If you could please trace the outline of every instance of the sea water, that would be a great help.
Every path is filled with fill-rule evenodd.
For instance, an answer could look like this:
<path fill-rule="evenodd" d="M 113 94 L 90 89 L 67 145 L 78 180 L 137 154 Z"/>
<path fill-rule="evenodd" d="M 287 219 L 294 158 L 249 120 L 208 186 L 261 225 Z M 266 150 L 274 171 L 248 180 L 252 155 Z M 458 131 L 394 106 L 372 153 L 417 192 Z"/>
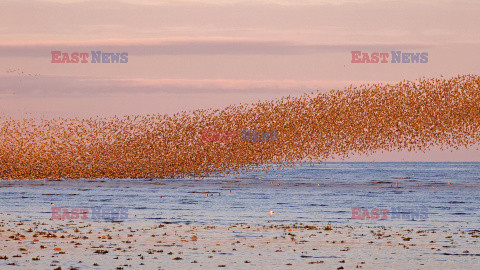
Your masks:
<path fill-rule="evenodd" d="M 329 162 L 312 164 L 300 164 L 294 168 L 281 170 L 272 173 L 252 172 L 232 176 L 195 179 L 115 179 L 44 181 L 45 180 L 25 181 L 0 181 L 0 212 L 17 216 L 26 221 L 39 221 L 51 219 L 53 206 L 69 212 L 73 209 L 90 209 L 83 222 L 121 222 L 143 224 L 173 223 L 207 225 L 231 225 L 235 224 L 272 225 L 299 223 L 310 225 L 350 225 L 387 226 L 426 229 L 456 228 L 464 230 L 474 230 L 480 228 L 480 163 L 362 163 Z M 92 211 L 109 211 L 122 208 L 127 215 L 120 218 L 92 218 Z M 370 213 L 364 219 L 352 218 L 352 207 L 364 209 Z M 391 212 L 384 219 L 371 216 L 371 209 L 387 209 Z M 82 220 L 81 216 L 66 215 L 66 219 Z M 426 211 L 424 216 L 412 215 L 408 212 Z"/>

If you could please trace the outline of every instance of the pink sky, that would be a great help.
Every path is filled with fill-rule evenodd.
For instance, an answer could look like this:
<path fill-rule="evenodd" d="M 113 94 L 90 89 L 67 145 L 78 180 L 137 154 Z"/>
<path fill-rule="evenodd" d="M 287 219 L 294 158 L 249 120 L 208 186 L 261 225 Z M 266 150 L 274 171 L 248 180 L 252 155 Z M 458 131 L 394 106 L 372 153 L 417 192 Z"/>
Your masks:
<path fill-rule="evenodd" d="M 456 74 L 477 73 L 480 69 L 480 3 L 472 0 L 449 1 L 445 0 L 419 1 L 288 1 L 264 0 L 243 2 L 237 1 L 90 1 L 62 0 L 26 1 L 5 0 L 0 3 L 0 114 L 18 116 L 78 116 L 165 113 L 253 102 L 318 90 L 341 89 L 350 83 L 375 82 L 391 82 L 422 77 L 451 76 Z M 53 49 L 67 52 L 99 50 L 107 52 L 129 52 L 128 64 L 51 64 L 51 53 Z M 351 64 L 351 50 L 370 52 L 389 52 L 394 49 L 409 52 L 429 52 L 429 61 L 425 64 Z M 352 160 L 367 160 L 480 161 L 480 151 L 471 149 L 451 152 L 432 151 L 426 154 L 396 153 L 380 154 L 370 157 L 359 157 Z"/>

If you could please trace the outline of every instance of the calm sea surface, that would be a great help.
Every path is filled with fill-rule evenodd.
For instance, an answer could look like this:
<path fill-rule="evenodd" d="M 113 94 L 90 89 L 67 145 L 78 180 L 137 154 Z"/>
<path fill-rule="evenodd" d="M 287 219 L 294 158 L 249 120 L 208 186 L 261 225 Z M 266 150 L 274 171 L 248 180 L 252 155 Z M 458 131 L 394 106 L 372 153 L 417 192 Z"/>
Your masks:
<path fill-rule="evenodd" d="M 480 163 L 321 163 L 313 165 L 304 164 L 292 169 L 283 170 L 269 175 L 264 173 L 247 173 L 242 175 L 199 180 L 187 179 L 150 179 L 140 180 L 118 179 L 113 180 L 23 181 L 0 181 L 0 212 L 20 216 L 22 220 L 46 221 L 52 217 L 52 207 L 92 209 L 96 207 L 108 210 L 113 207 L 125 207 L 129 216 L 121 222 L 134 223 L 185 223 L 207 225 L 229 225 L 238 223 L 257 225 L 304 223 L 308 224 L 359 225 L 406 227 L 437 229 L 444 227 L 471 230 L 480 228 Z M 352 207 L 388 209 L 392 212 L 399 209 L 403 212 L 424 211 L 427 217 L 393 218 L 391 213 L 386 220 L 376 219 L 352 219 Z M 398 180 L 399 188 L 395 187 Z"/>

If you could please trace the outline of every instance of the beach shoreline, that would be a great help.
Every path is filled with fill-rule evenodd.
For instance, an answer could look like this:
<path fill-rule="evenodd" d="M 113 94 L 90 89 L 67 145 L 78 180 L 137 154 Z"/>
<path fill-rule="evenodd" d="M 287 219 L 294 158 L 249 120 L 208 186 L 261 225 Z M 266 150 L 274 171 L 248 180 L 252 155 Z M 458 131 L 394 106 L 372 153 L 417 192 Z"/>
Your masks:
<path fill-rule="evenodd" d="M 311 225 L 298 223 L 287 225 L 256 226 L 242 225 L 223 226 L 208 225 L 164 224 L 151 221 L 137 226 L 128 223 L 90 222 L 63 220 L 22 221 L 20 216 L 1 213 L 0 246 L 0 268 L 5 269 L 50 269 L 129 269 L 210 269 L 214 268 L 247 269 L 319 269 L 350 269 L 354 268 L 375 269 L 475 269 L 480 255 L 479 231 L 465 231 L 452 229 L 438 230 L 422 230 L 407 228 L 392 228 L 380 226 Z"/>

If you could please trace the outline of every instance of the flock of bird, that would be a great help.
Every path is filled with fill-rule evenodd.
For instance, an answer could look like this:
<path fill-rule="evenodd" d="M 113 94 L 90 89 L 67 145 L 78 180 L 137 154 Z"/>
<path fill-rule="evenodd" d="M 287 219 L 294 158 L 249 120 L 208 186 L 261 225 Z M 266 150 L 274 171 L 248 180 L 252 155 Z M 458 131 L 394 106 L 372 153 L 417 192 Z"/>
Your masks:
<path fill-rule="evenodd" d="M 144 115 L 113 117 L 37 119 L 32 118 L 19 120 L 0 115 L 0 179 L 33 179 L 158 178 L 192 177 L 201 179 L 208 176 L 233 174 L 247 170 L 271 170 L 295 165 L 298 161 L 321 161 L 331 157 L 344 158 L 354 153 L 369 154 L 379 151 L 424 151 L 434 146 L 453 148 L 477 146 L 480 140 L 480 75 L 469 74 L 446 78 L 423 78 L 413 81 L 404 80 L 395 84 L 380 84 L 351 86 L 344 90 L 336 90 L 325 93 L 318 92 L 249 104 L 232 105 L 225 108 L 187 111 L 171 115 Z M 239 140 L 232 142 L 202 140 L 203 129 L 216 130 L 241 130 L 278 131 L 278 140 L 255 141 Z"/>
<path fill-rule="evenodd" d="M 19 68 L 11 68 L 6 71 L 8 73 L 16 73 L 17 76 L 22 76 L 37 77 L 41 75 L 38 73 L 27 73 Z"/>

